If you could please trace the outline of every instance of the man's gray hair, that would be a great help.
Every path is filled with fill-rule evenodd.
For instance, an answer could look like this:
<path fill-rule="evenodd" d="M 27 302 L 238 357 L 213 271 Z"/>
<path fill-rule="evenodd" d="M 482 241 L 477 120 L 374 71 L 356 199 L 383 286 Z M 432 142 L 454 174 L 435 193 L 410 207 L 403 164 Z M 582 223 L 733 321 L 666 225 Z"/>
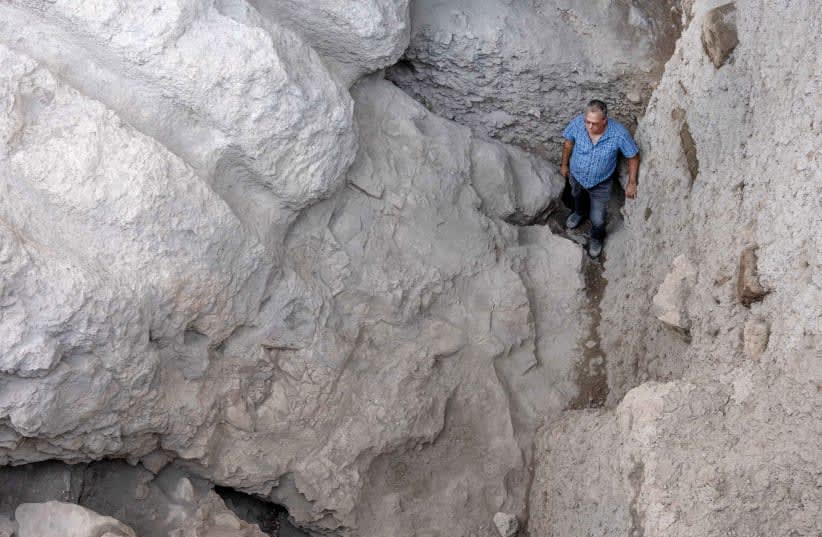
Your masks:
<path fill-rule="evenodd" d="M 596 111 L 601 113 L 602 118 L 607 118 L 607 107 L 606 103 L 600 100 L 594 99 L 589 101 L 585 107 L 585 112 Z"/>

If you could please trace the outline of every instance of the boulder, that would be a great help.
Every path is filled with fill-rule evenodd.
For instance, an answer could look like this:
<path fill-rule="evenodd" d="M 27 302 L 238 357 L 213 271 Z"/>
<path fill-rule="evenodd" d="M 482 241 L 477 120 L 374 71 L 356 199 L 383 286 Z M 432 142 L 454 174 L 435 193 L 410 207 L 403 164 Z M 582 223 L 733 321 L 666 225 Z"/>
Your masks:
<path fill-rule="evenodd" d="M 509 513 L 498 512 L 494 515 L 493 520 L 498 532 L 501 537 L 513 537 L 517 532 L 519 528 L 519 524 L 517 518 Z"/>
<path fill-rule="evenodd" d="M 740 254 L 738 266 L 736 292 L 738 301 L 747 307 L 756 302 L 763 300 L 768 291 L 760 284 L 758 272 L 756 247 L 747 247 Z"/>
<path fill-rule="evenodd" d="M 0 41 L 44 64 L 80 92 L 117 112 L 120 117 L 182 158 L 197 171 L 250 229 L 266 242 L 290 216 L 292 210 L 308 205 L 338 189 L 356 151 L 350 95 L 335 81 L 315 51 L 293 32 L 265 20 L 254 10 L 231 9 L 232 2 L 203 4 L 197 0 L 181 0 L 161 5 L 152 0 L 141 0 L 97 9 L 81 2 L 46 3 L 43 9 L 31 9 L 26 2 L 5 2 L 0 8 Z"/>
<path fill-rule="evenodd" d="M 697 270 L 685 256 L 680 255 L 675 258 L 670 271 L 665 277 L 653 298 L 653 312 L 660 321 L 673 328 L 687 333 L 692 325 L 687 309 L 687 302 L 692 288 L 696 281 Z"/>
<path fill-rule="evenodd" d="M 483 208 L 472 163 L 473 136 L 469 129 L 435 116 L 378 75 L 354 86 L 361 145 L 342 191 L 299 211 L 299 218 L 276 231 L 282 243 L 265 242 L 191 164 L 99 102 L 59 79 L 42 63 L 4 47 L 3 96 L 11 111 L 0 124 L 9 152 L 0 156 L 4 204 L 0 202 L 4 315 L 2 417 L 0 462 L 18 464 L 50 458 L 78 461 L 121 456 L 159 473 L 169 460 L 184 458 L 201 477 L 285 504 L 296 521 L 316 531 L 346 529 L 366 536 L 407 527 L 425 512 L 432 526 L 460 530 L 468 521 L 478 532 L 500 507 L 519 514 L 524 506 L 530 438 L 543 417 L 560 411 L 574 394 L 570 379 L 579 324 L 579 248 L 551 234 L 523 247 L 518 230 Z M 522 214 L 551 203 L 559 191 L 553 169 L 518 151 L 498 146 L 512 173 L 485 177 L 491 192 L 503 191 Z M 128 491 L 128 502 L 150 495 L 143 480 Z M 433 504 L 412 503 L 419 487 L 430 487 Z M 553 325 L 569 328 L 559 339 L 547 333 Z M 413 476 L 401 468 L 426 467 Z M 465 496 L 484 499 L 466 505 Z"/>
<path fill-rule="evenodd" d="M 745 322 L 743 333 L 743 343 L 746 354 L 753 359 L 758 359 L 767 348 L 770 334 L 770 326 L 768 322 L 760 318 L 753 317 Z"/>
<path fill-rule="evenodd" d="M 500 218 L 508 222 L 521 225 L 530 223 L 550 207 L 553 201 L 560 197 L 564 186 L 564 181 L 555 166 L 514 147 L 474 137 L 471 148 L 472 182 L 483 203 L 482 210 L 491 217 Z"/>
<path fill-rule="evenodd" d="M 407 46 L 410 33 L 409 0 L 249 0 L 263 16 L 277 24 L 288 27 L 300 35 L 328 62 L 344 84 L 350 85 L 363 75 L 395 63 Z"/>
<path fill-rule="evenodd" d="M 98 537 L 102 536 L 121 537 L 137 537 L 132 529 L 113 518 L 102 516 L 88 509 L 77 505 L 54 501 L 44 503 L 32 504 L 21 504 L 15 511 L 15 518 L 19 526 L 17 532 L 17 537 Z"/>
<path fill-rule="evenodd" d="M 524 152 L 476 137 L 469 129 L 437 116 L 377 74 L 357 82 L 350 93 L 310 42 L 244 2 L 181 0 L 169 3 L 142 1 L 108 6 L 58 1 L 33 10 L 27 2 L 0 3 L 0 129 L 0 301 L 3 305 L 0 327 L 0 464 L 23 464 L 50 458 L 74 462 L 114 458 L 143 463 L 143 475 L 116 498 L 121 505 L 149 501 L 153 477 L 183 458 L 190 473 L 286 506 L 295 521 L 313 531 L 399 536 L 408 529 L 483 535 L 495 511 L 523 514 L 533 433 L 542 420 L 560 412 L 574 396 L 573 367 L 578 333 L 588 322 L 581 310 L 580 248 L 550 233 L 526 233 L 504 221 L 529 222 L 556 199 L 562 187 L 555 168 Z M 184 520 L 201 495 L 191 475 L 162 489 Z M 361 69 L 377 64 L 355 54 L 349 63 Z M 478 151 L 490 154 L 486 167 L 474 166 Z M 375 2 L 389 11 L 402 5 Z"/>
<path fill-rule="evenodd" d="M 731 2 L 712 9 L 705 14 L 702 25 L 702 43 L 705 51 L 717 69 L 724 65 L 737 45 L 738 39 L 736 24 L 736 4 Z"/>

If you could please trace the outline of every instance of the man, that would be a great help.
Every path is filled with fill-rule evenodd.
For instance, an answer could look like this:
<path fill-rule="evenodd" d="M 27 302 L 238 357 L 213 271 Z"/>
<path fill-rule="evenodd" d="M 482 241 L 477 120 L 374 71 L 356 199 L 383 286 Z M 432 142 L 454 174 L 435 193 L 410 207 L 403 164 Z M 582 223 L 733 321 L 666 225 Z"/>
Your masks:
<path fill-rule="evenodd" d="M 629 173 L 625 194 L 627 198 L 635 199 L 637 188 L 637 176 L 639 165 L 639 150 L 627 129 L 617 121 L 607 119 L 607 105 L 599 100 L 591 100 L 586 106 L 583 113 L 572 120 L 563 132 L 564 142 L 560 173 L 569 180 L 576 209 L 566 220 L 566 228 L 571 229 L 579 227 L 585 219 L 583 212 L 584 195 L 583 190 L 587 192 L 590 199 L 590 218 L 592 226 L 588 248 L 589 255 L 595 259 L 602 253 L 608 203 L 612 188 L 612 176 L 616 168 L 618 151 L 627 158 Z"/>

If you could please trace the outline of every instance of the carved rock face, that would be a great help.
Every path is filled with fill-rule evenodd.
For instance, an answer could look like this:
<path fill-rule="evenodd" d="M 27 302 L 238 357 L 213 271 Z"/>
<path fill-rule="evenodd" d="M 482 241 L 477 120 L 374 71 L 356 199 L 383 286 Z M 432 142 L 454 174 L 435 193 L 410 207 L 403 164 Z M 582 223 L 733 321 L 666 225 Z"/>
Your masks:
<path fill-rule="evenodd" d="M 679 0 L 620 2 L 592 2 L 585 0 L 529 2 L 456 0 L 417 0 L 411 5 L 412 23 L 410 43 L 403 60 L 388 70 L 388 77 L 436 113 L 471 127 L 475 132 L 532 149 L 552 160 L 559 160 L 562 130 L 570 119 L 579 114 L 588 99 L 599 98 L 609 103 L 609 115 L 633 129 L 671 52 L 682 27 L 683 12 Z"/>

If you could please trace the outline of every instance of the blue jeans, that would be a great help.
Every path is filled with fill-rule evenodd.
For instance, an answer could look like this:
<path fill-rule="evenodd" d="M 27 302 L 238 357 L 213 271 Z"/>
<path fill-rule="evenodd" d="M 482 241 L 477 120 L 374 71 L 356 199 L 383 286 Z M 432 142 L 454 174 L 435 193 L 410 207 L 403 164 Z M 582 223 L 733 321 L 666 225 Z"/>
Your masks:
<path fill-rule="evenodd" d="M 590 200 L 590 210 L 589 217 L 592 224 L 591 235 L 591 239 L 600 240 L 604 240 L 607 214 L 607 207 L 611 193 L 613 180 L 608 179 L 588 189 L 584 187 L 573 178 L 573 176 L 569 176 L 569 180 L 571 187 L 571 192 L 574 199 L 575 209 L 576 213 L 584 216 L 584 192 L 588 193 Z"/>

